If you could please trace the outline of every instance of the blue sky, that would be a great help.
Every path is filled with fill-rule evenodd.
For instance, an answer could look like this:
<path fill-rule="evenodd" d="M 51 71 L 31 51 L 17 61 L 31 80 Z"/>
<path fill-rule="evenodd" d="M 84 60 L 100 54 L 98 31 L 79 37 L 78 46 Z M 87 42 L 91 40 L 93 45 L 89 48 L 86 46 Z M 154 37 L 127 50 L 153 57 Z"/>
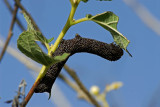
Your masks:
<path fill-rule="evenodd" d="M 130 8 L 121 0 L 114 0 L 110 2 L 100 2 L 95 0 L 91 0 L 87 3 L 80 3 L 75 15 L 75 19 L 83 18 L 86 14 L 90 14 L 95 15 L 107 11 L 111 11 L 119 16 L 118 30 L 130 40 L 131 42 L 128 47 L 128 49 L 133 56 L 132 59 L 125 51 L 122 58 L 115 62 L 110 62 L 97 56 L 89 54 L 84 53 L 75 55 L 70 58 L 67 63 L 70 67 L 76 71 L 81 80 L 85 85 L 89 89 L 93 85 L 98 85 L 102 91 L 107 84 L 117 81 L 123 82 L 124 86 L 118 90 L 112 92 L 108 94 L 107 99 L 110 105 L 116 104 L 116 107 L 147 107 L 151 103 L 150 101 L 155 94 L 160 85 L 160 77 L 159 79 L 160 71 L 160 48 L 159 50 L 160 42 L 160 35 L 158 35 L 145 25 L 134 12 L 131 8 Z M 43 0 L 22 0 L 22 3 L 28 11 L 33 17 L 41 30 L 46 37 L 49 38 L 53 37 L 57 38 L 67 19 L 68 15 L 70 11 L 70 5 L 69 0 L 48 0 L 44 2 Z M 6 53 L 3 60 L 0 64 L 0 107 L 8 107 L 11 105 L 3 104 L 4 101 L 12 99 L 16 93 L 14 92 L 18 89 L 18 85 L 22 79 L 25 79 L 27 83 L 27 93 L 34 82 L 34 80 L 26 67 L 14 58 L 7 53 Z M 77 33 L 84 37 L 95 39 L 105 42 L 109 43 L 113 42 L 112 37 L 109 32 L 103 29 L 103 28 L 92 22 L 84 22 L 71 27 L 64 38 L 69 39 L 74 38 L 75 34 Z M 59 79 L 57 79 L 56 82 L 59 86 L 66 96 L 70 101 L 73 107 L 91 107 L 91 105 L 81 100 L 77 99 L 77 94 L 73 91 L 63 82 Z M 2 0 L 0 2 L 0 34 L 6 39 L 11 21 L 11 15 Z M 45 94 L 35 94 L 29 103 L 27 107 L 50 107 L 54 105 L 48 100 L 48 96 Z M 160 5 L 159 7 L 160 1 L 158 0 L 154 0 L 154 2 L 150 0 L 137 0 L 142 4 L 156 17 L 160 20 L 160 13 L 159 15 Z M 20 33 L 22 33 L 16 24 L 13 31 L 12 43 L 16 46 L 16 42 Z M 22 14 L 18 13 L 18 16 L 25 26 L 27 26 Z M 66 74 L 64 70 L 62 70 L 62 73 Z M 13 5 L 13 1 L 9 2 Z"/>

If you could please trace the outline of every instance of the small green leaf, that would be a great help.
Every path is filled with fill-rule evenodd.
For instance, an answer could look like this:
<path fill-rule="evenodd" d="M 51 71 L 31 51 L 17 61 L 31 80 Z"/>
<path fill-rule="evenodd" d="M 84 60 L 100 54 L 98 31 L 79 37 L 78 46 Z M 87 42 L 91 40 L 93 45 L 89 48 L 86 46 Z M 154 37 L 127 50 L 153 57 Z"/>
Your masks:
<path fill-rule="evenodd" d="M 34 32 L 33 32 L 26 31 L 22 33 L 19 37 L 17 41 L 17 45 L 20 51 L 25 54 L 25 55 L 29 57 L 35 61 L 39 63 L 47 66 L 51 64 L 52 64 L 65 60 L 65 58 L 66 58 L 70 55 L 66 53 L 61 56 L 50 57 L 50 56 L 43 52 L 36 42 L 34 41 L 39 39 L 35 38 L 37 37 Z"/>
<path fill-rule="evenodd" d="M 101 26 L 107 30 L 111 33 L 116 44 L 118 45 L 125 50 L 128 50 L 126 49 L 130 41 L 128 40 L 127 39 L 127 38 L 120 33 L 117 29 L 118 20 L 119 20 L 118 16 L 117 16 L 112 12 L 104 12 L 104 13 L 93 16 L 88 19 L 92 21 L 93 21 Z"/>
<path fill-rule="evenodd" d="M 35 30 L 34 26 L 31 21 L 27 14 L 23 11 L 22 12 L 27 23 L 27 31 L 34 31 Z"/>
<path fill-rule="evenodd" d="M 59 63 L 57 62 L 63 61 L 71 54 L 68 53 L 63 53 L 63 55 L 59 56 L 55 56 L 54 59 L 54 63 Z M 53 64 L 53 63 L 52 62 L 52 64 Z"/>
<path fill-rule="evenodd" d="M 36 39 L 36 40 L 40 41 L 45 44 L 46 42 L 47 44 L 47 39 L 43 36 L 41 32 L 35 30 L 34 26 L 31 21 L 29 17 L 30 16 L 26 16 L 28 15 L 24 12 L 22 12 L 24 16 L 25 20 L 26 18 L 27 26 L 27 31 L 33 32 Z"/>
<path fill-rule="evenodd" d="M 50 66 L 48 65 L 53 64 L 64 60 L 71 54 L 65 53 L 61 56 L 58 56 L 52 57 L 42 51 L 42 50 L 38 45 L 36 42 L 37 41 L 39 41 L 45 44 L 52 41 L 54 39 L 52 38 L 48 40 L 38 31 L 35 30 L 33 25 L 31 21 L 28 16 L 24 13 L 23 13 L 25 18 L 27 22 L 28 27 L 27 31 L 23 32 L 19 37 L 17 41 L 17 46 L 22 53 L 23 53 L 30 58 L 37 62 L 46 66 Z"/>
<path fill-rule="evenodd" d="M 41 32 L 37 31 L 33 31 L 33 33 L 35 37 L 35 41 L 39 41 L 43 43 L 47 43 L 48 40 L 43 36 Z"/>
<path fill-rule="evenodd" d="M 34 32 L 33 32 L 26 31 L 22 33 L 19 37 L 17 41 L 17 45 L 20 51 L 25 54 L 25 55 L 29 57 L 35 61 L 44 65 L 48 65 L 52 62 L 50 58 L 46 54 L 42 52 L 41 48 L 39 47 L 35 41 L 36 40 L 37 40 L 35 35 Z"/>
<path fill-rule="evenodd" d="M 54 37 L 50 38 L 52 39 L 47 39 L 47 43 L 51 43 L 49 42 L 53 41 Z"/>

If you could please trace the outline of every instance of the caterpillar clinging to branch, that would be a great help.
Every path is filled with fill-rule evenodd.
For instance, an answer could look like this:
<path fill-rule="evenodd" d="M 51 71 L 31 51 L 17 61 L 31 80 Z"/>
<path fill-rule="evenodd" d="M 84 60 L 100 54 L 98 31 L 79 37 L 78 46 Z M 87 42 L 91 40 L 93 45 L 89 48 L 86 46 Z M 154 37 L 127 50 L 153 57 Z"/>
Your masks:
<path fill-rule="evenodd" d="M 45 76 L 37 87 L 36 87 L 35 91 L 36 93 L 49 92 L 50 94 L 52 86 L 54 82 L 59 74 L 62 68 L 70 56 L 71 56 L 76 53 L 85 52 L 97 55 L 101 57 L 111 61 L 115 61 L 119 59 L 120 59 L 123 54 L 123 50 L 118 46 L 114 44 L 113 43 L 109 44 L 92 39 L 84 38 L 83 38 L 78 35 L 76 35 L 76 37 L 72 39 L 68 40 L 62 40 L 59 46 L 55 52 L 54 52 L 52 56 L 62 55 L 64 53 L 70 53 L 70 55 L 66 60 L 52 65 L 48 71 Z"/>

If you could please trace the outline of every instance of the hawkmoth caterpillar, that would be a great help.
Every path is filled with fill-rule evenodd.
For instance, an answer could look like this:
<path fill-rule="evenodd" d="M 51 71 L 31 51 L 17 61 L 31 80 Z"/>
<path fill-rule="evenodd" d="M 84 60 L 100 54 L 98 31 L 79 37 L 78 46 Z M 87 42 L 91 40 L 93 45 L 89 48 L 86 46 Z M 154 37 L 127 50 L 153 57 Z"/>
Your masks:
<path fill-rule="evenodd" d="M 53 56 L 62 55 L 64 53 L 70 53 L 70 55 L 66 60 L 52 65 L 48 71 L 47 72 L 45 76 L 41 81 L 39 85 L 36 87 L 35 92 L 38 93 L 46 92 L 50 93 L 51 91 L 52 86 L 59 74 L 62 68 L 70 56 L 71 56 L 76 53 L 85 52 L 97 55 L 101 57 L 110 61 L 115 61 L 119 59 L 120 59 L 123 54 L 123 50 L 118 46 L 113 43 L 109 44 L 92 39 L 84 38 L 83 38 L 77 34 L 75 37 L 75 38 L 68 40 L 62 40 L 57 49 L 52 55 Z"/>

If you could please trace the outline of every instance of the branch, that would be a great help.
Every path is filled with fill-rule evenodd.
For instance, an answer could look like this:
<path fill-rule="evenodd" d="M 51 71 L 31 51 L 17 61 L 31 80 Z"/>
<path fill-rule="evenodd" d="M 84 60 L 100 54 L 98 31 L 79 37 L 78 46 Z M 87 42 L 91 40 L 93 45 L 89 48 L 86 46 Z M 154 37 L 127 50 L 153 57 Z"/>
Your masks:
<path fill-rule="evenodd" d="M 4 46 L 0 55 L 0 63 L 2 59 L 8 45 L 12 36 L 12 32 L 14 25 L 14 24 L 16 20 L 16 15 L 18 10 L 18 6 L 15 4 L 12 18 L 11 24 L 9 30 L 7 39 Z M 17 0 L 17 1 L 18 1 L 19 0 Z"/>
<path fill-rule="evenodd" d="M 24 31 L 25 29 L 25 28 L 22 24 L 18 18 L 17 16 L 16 18 L 16 22 L 21 30 Z M 8 8 L 11 14 L 13 14 L 13 10 L 11 6 L 7 0 L 4 0 L 4 2 Z"/>
<path fill-rule="evenodd" d="M 80 88 L 86 95 L 88 98 L 88 100 L 89 98 L 93 105 L 95 105 L 96 107 L 100 107 L 99 103 L 95 100 L 95 99 L 88 91 L 82 83 L 78 77 L 74 70 L 70 69 L 68 66 L 64 66 L 64 68 L 67 72 L 75 81 Z"/>
<path fill-rule="evenodd" d="M 67 86 L 70 86 L 73 90 L 77 92 L 78 96 L 78 98 L 83 99 L 89 102 L 89 103 L 93 103 L 91 101 L 87 96 L 79 87 L 76 83 L 71 81 L 70 79 L 66 78 L 63 74 L 59 74 L 59 76 L 57 76 L 67 84 L 69 85 Z M 67 66 L 66 63 L 65 66 Z"/>

